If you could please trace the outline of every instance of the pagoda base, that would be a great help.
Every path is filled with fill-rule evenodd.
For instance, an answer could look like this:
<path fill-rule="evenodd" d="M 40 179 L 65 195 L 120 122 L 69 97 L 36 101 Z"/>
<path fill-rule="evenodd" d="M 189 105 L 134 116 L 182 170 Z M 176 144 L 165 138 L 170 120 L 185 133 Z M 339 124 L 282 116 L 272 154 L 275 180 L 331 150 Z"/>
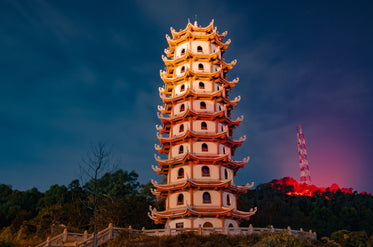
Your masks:
<path fill-rule="evenodd" d="M 165 225 L 165 228 L 189 228 L 210 227 L 219 228 L 222 227 L 235 227 L 233 228 L 239 227 L 239 222 L 236 220 L 223 218 L 209 217 L 190 217 L 186 218 L 174 219 L 168 221 Z"/>

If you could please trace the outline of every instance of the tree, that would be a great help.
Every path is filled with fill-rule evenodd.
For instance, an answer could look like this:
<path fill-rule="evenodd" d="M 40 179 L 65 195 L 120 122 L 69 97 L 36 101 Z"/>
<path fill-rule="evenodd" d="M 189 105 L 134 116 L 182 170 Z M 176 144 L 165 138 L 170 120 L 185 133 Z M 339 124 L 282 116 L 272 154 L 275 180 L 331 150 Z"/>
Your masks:
<path fill-rule="evenodd" d="M 96 247 L 97 222 L 98 196 L 100 196 L 99 187 L 99 178 L 107 171 L 113 168 L 115 165 L 112 160 L 111 152 L 104 143 L 99 143 L 96 145 L 91 145 L 91 146 L 85 157 L 83 157 L 81 166 L 80 166 L 84 176 L 89 178 L 89 182 L 85 185 L 85 189 L 91 196 L 92 200 L 87 202 L 86 206 L 93 211 L 94 231 L 94 237 L 93 246 Z"/>

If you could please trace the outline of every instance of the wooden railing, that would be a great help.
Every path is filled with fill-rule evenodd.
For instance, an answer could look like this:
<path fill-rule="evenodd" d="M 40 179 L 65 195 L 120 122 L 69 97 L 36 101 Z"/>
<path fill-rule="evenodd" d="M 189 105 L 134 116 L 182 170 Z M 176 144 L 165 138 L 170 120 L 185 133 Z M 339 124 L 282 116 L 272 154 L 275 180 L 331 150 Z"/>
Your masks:
<path fill-rule="evenodd" d="M 145 228 L 138 230 L 131 227 L 125 228 L 113 227 L 111 223 L 107 228 L 101 231 L 96 234 L 96 240 L 94 240 L 93 234 L 87 234 L 87 232 L 81 233 L 70 233 L 65 229 L 63 233 L 52 238 L 49 238 L 44 242 L 35 247 L 58 247 L 66 245 L 66 243 L 70 243 L 69 246 L 82 247 L 89 247 L 98 246 L 118 237 L 123 231 L 127 231 L 131 235 L 165 236 L 169 236 L 189 232 L 193 232 L 199 235 L 208 235 L 214 233 L 221 234 L 234 235 L 241 234 L 245 235 L 249 234 L 257 234 L 265 232 L 281 232 L 286 231 L 290 235 L 298 236 L 298 238 L 316 240 L 317 236 L 315 232 L 310 231 L 303 231 L 303 229 L 297 230 L 293 230 L 289 227 L 286 229 L 276 229 L 271 226 L 268 228 L 256 228 L 251 225 L 249 227 L 225 228 L 202 227 L 194 228 L 179 228 L 157 229 L 150 229 L 146 230 Z M 96 241 L 96 245 L 94 245 L 94 241 Z"/>
<path fill-rule="evenodd" d="M 92 234 L 88 234 L 86 230 L 84 233 L 71 233 L 66 230 L 68 229 L 65 229 L 64 232 L 52 238 L 50 238 L 48 237 L 46 241 L 36 246 L 37 247 L 42 247 L 47 246 L 51 247 L 58 246 L 62 246 L 66 243 L 76 242 L 80 242 L 85 240 L 94 235 Z"/>
<path fill-rule="evenodd" d="M 170 228 L 166 229 L 136 230 L 129 229 L 129 231 L 135 233 L 140 234 L 140 233 L 152 236 L 176 235 L 181 233 L 188 232 L 193 232 L 200 235 L 208 235 L 212 233 L 223 234 L 227 234 L 231 235 L 242 234 L 246 235 L 249 234 L 257 234 L 265 232 L 280 232 L 287 231 L 289 235 L 293 235 L 301 238 L 312 239 L 316 239 L 317 237 L 316 233 L 310 230 L 307 232 L 302 229 L 298 230 L 293 230 L 289 227 L 286 229 L 277 229 L 272 226 L 268 228 L 255 228 L 250 225 L 249 227 L 225 228 L 227 227 L 215 228 L 202 227 L 196 228 Z"/>

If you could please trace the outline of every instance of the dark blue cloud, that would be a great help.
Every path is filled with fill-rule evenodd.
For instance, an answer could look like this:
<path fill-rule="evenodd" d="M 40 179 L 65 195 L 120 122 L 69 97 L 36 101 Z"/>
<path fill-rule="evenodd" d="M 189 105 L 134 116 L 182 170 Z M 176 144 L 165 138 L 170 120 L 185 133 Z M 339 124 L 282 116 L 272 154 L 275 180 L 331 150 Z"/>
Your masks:
<path fill-rule="evenodd" d="M 238 174 L 237 183 L 245 183 L 250 180 L 260 183 L 284 176 L 298 177 L 295 125 L 303 124 L 308 145 L 312 180 L 318 185 L 327 186 L 333 183 L 373 192 L 373 184 L 367 174 L 372 174 L 373 169 L 370 163 L 372 159 L 372 78 L 372 5 L 367 2 L 352 3 L 347 1 L 331 2 L 318 1 L 306 3 L 295 1 L 282 2 L 210 1 L 117 1 L 107 4 L 97 1 L 84 2 L 68 1 L 55 2 L 41 1 L 28 2 L 3 0 L 0 4 L 0 132 L 1 140 L 0 183 L 12 184 L 15 188 L 26 189 L 36 186 L 43 190 L 55 183 L 66 184 L 79 176 L 79 163 L 92 142 L 103 141 L 112 144 L 115 152 L 122 160 L 121 168 L 139 172 L 142 183 L 157 177 L 152 170 L 154 146 L 157 142 L 155 124 L 161 124 L 156 115 L 156 106 L 162 103 L 158 96 L 158 87 L 163 85 L 158 72 L 165 67 L 160 57 L 167 45 L 165 35 L 171 26 L 177 30 L 185 27 L 189 17 L 192 22 L 196 16 L 200 25 L 207 25 L 213 18 L 220 32 L 227 30 L 232 43 L 225 54 L 226 61 L 238 58 L 238 64 L 229 74 L 230 79 L 240 76 L 240 81 L 230 96 L 242 95 L 242 100 L 233 112 L 234 116 L 245 115 L 245 120 L 235 133 L 235 138 L 247 134 L 247 140 L 237 152 L 237 160 L 250 154 L 251 162 Z M 334 174 L 325 179 L 325 173 Z"/>

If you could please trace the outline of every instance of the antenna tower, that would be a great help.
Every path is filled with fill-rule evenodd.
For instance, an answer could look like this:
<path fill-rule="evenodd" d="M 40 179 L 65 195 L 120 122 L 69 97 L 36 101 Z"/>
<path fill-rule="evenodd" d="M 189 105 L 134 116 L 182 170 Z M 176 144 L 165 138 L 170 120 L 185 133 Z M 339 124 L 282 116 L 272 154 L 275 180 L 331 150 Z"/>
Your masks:
<path fill-rule="evenodd" d="M 305 142 L 305 138 L 300 124 L 298 128 L 298 126 L 296 127 L 297 131 L 298 149 L 299 158 L 300 176 L 300 182 L 305 184 L 310 185 L 312 184 L 310 174 L 309 166 L 308 162 L 307 153 Z"/>

